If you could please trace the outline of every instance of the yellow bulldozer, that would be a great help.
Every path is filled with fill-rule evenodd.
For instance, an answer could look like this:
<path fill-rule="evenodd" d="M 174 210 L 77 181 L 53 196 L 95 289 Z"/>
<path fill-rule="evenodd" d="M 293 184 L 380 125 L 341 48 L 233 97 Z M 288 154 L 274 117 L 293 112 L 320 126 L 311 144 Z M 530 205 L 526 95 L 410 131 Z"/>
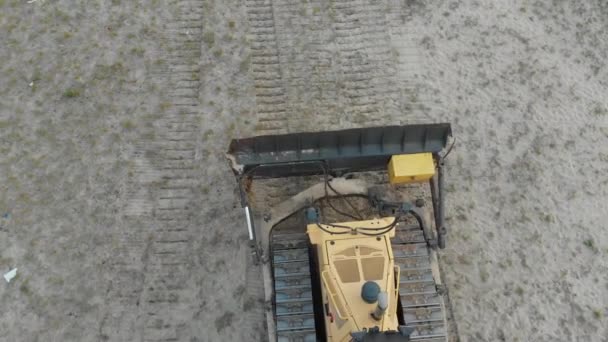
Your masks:
<path fill-rule="evenodd" d="M 261 268 L 267 305 L 266 320 L 269 341 L 290 342 L 337 341 L 448 341 L 449 330 L 446 318 L 446 296 L 437 259 L 437 248 L 445 248 L 447 230 L 444 221 L 444 160 L 453 145 L 451 126 L 445 123 L 361 128 L 332 131 L 260 136 L 232 140 L 227 155 L 236 178 L 246 220 L 253 255 Z M 276 192 L 295 192 L 286 198 L 277 197 Z"/>

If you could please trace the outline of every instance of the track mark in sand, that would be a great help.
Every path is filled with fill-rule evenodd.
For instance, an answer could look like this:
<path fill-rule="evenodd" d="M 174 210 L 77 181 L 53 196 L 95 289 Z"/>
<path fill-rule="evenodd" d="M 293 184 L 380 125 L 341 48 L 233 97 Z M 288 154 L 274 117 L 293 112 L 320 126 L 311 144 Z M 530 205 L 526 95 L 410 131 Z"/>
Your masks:
<path fill-rule="evenodd" d="M 251 52 L 251 72 L 253 76 L 256 98 L 258 122 L 256 129 L 260 134 L 284 133 L 289 131 L 287 101 L 284 86 L 282 80 L 282 74 L 277 45 L 272 0 L 246 0 L 247 16 L 250 28 Z"/>
<path fill-rule="evenodd" d="M 340 71 L 342 87 L 342 93 L 345 103 L 346 121 L 361 126 L 376 123 L 384 118 L 394 117 L 398 114 L 394 104 L 397 99 L 394 75 L 395 66 L 391 57 L 390 45 L 385 14 L 386 10 L 382 2 L 375 1 L 347 0 L 337 0 L 330 3 L 334 19 L 332 24 L 336 39 L 337 51 L 340 58 Z"/>
<path fill-rule="evenodd" d="M 124 275 L 108 296 L 124 293 L 126 314 L 121 318 L 106 322 L 102 334 L 109 340 L 118 340 L 131 335 L 130 340 L 153 341 L 177 341 L 185 338 L 189 331 L 181 333 L 191 322 L 190 309 L 197 293 L 190 288 L 190 273 L 193 267 L 192 225 L 190 220 L 195 209 L 193 201 L 194 191 L 200 181 L 197 157 L 197 144 L 200 138 L 200 98 L 201 79 L 200 68 L 204 1 L 188 0 L 173 0 L 170 5 L 177 15 L 165 27 L 166 40 L 162 42 L 164 63 L 151 73 L 165 91 L 166 100 L 150 123 L 150 137 L 137 144 L 131 154 L 133 173 L 127 186 L 127 202 L 124 209 L 126 218 L 134 227 L 122 235 L 119 249 L 125 251 L 115 257 L 114 267 L 120 270 L 117 275 Z"/>
<path fill-rule="evenodd" d="M 159 132 L 157 152 L 152 158 L 162 175 L 162 181 L 156 192 L 153 216 L 156 223 L 156 229 L 152 237 L 145 267 L 145 287 L 142 294 L 141 320 L 144 341 L 176 341 L 181 339 L 180 329 L 189 324 L 188 307 L 195 299 L 195 292 L 187 286 L 193 264 L 192 227 L 190 220 L 194 209 L 193 198 L 193 190 L 198 184 L 197 142 L 200 134 L 200 74 L 201 44 L 204 1 L 189 1 L 176 1 L 179 13 L 178 20 L 168 25 L 168 44 L 170 50 L 168 56 L 168 96 L 171 106 L 156 124 Z"/>
<path fill-rule="evenodd" d="M 256 101 L 257 124 L 255 130 L 258 135 L 287 133 L 291 131 L 290 122 L 292 122 L 291 111 L 288 106 L 288 101 L 277 39 L 277 27 L 275 22 L 273 0 L 247 0 L 245 4 L 247 17 L 249 23 L 250 57 L 250 72 L 253 78 Z M 283 183 L 279 182 L 270 188 L 269 193 L 280 193 Z"/>
<path fill-rule="evenodd" d="M 292 131 L 304 131 L 337 128 L 343 116 L 341 102 L 340 80 L 341 76 L 338 66 L 339 57 L 336 53 L 336 45 L 331 25 L 332 21 L 328 13 L 328 2 L 321 1 L 301 2 L 280 0 L 275 2 L 275 11 L 277 39 L 279 50 L 279 56 L 284 73 L 284 82 L 288 96 L 290 112 L 289 120 Z"/>
<path fill-rule="evenodd" d="M 398 111 L 408 115 L 405 121 L 409 123 L 425 123 L 433 120 L 428 113 L 430 107 L 434 106 L 431 97 L 432 92 L 424 80 L 425 64 L 420 42 L 425 40 L 417 26 L 414 12 L 419 5 L 398 0 L 387 0 L 387 9 L 386 14 L 391 51 L 396 61 L 396 66 L 394 71 L 397 84 Z"/>
<path fill-rule="evenodd" d="M 411 23 L 412 13 L 408 5 L 390 0 L 379 1 L 361 0 L 309 1 L 305 2 L 289 0 L 247 0 L 247 6 L 251 40 L 251 70 L 255 83 L 260 133 L 270 133 L 330 129 L 358 126 L 386 124 L 398 122 L 420 122 L 426 119 L 420 93 L 420 74 L 416 71 L 420 66 L 419 50 L 415 46 L 415 32 Z"/>

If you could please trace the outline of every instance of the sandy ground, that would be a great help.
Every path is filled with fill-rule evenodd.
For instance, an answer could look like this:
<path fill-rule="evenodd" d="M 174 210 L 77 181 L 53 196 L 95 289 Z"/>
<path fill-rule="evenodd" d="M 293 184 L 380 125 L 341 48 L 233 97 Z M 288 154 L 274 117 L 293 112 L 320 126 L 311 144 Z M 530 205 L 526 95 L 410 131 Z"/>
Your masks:
<path fill-rule="evenodd" d="M 264 335 L 263 308 L 255 282 L 259 275 L 251 265 L 244 222 L 223 153 L 231 137 L 394 123 L 451 121 L 458 142 L 448 161 L 448 193 L 449 248 L 441 254 L 461 341 L 608 341 L 608 236 L 606 230 L 608 187 L 608 82 L 608 5 L 603 1 L 500 1 L 336 0 L 332 1 L 258 0 L 33 1 L 0 0 L 0 271 L 18 267 L 17 279 L 0 284 L 0 341 L 257 341 Z"/>

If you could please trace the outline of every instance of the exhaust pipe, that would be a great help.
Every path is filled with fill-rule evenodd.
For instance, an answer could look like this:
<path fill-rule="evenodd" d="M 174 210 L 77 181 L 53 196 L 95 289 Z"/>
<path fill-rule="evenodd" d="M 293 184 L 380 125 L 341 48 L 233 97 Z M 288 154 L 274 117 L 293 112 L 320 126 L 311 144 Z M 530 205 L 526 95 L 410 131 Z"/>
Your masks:
<path fill-rule="evenodd" d="M 377 304 L 376 308 L 372 314 L 371 315 L 375 320 L 380 321 L 386 312 L 388 307 L 388 293 L 384 291 L 378 294 Z"/>

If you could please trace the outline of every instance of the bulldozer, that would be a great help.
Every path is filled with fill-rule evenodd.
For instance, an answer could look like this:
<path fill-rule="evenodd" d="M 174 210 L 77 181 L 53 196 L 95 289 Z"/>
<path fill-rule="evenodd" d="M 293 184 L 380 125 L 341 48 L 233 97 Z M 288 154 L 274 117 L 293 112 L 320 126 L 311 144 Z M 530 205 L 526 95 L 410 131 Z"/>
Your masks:
<path fill-rule="evenodd" d="M 268 341 L 289 342 L 338 341 L 413 341 L 436 342 L 449 340 L 445 287 L 442 282 L 437 250 L 445 248 L 447 232 L 444 216 L 444 160 L 450 152 L 454 142 L 450 124 L 446 123 L 357 128 L 343 130 L 259 136 L 232 140 L 227 155 L 230 166 L 236 177 L 237 189 L 243 209 L 253 256 L 263 276 Z M 272 184 L 275 193 L 294 192 L 283 196 L 269 196 L 264 184 Z"/>

